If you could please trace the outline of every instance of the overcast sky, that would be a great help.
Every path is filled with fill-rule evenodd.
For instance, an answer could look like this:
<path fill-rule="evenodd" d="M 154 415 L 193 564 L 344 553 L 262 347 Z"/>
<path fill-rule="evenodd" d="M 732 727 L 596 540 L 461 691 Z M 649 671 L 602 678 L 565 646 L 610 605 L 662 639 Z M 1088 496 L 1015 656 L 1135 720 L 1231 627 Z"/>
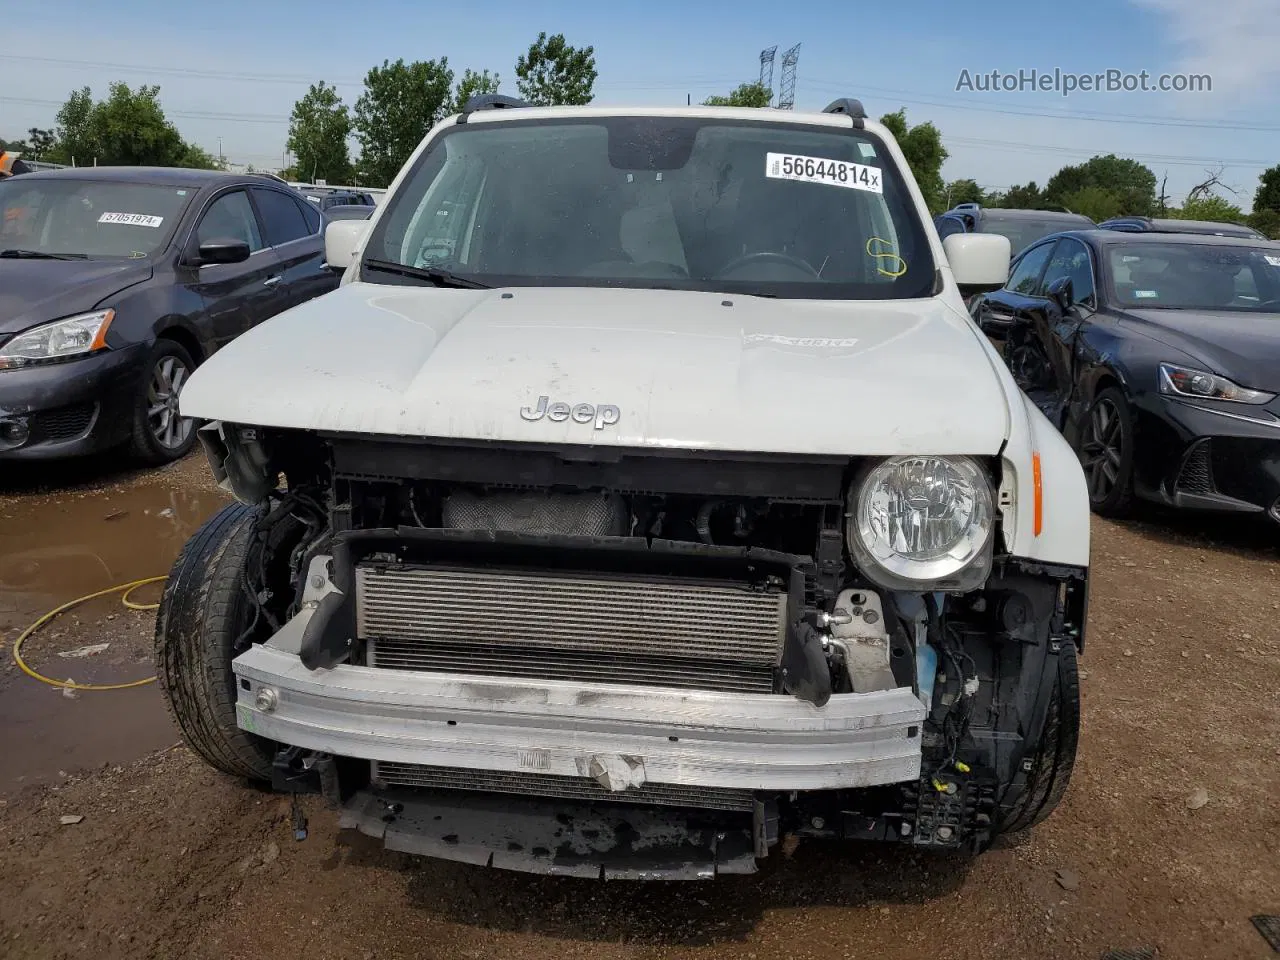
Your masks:
<path fill-rule="evenodd" d="M 685 103 L 756 78 L 761 48 L 801 43 L 795 106 L 817 110 L 837 96 L 859 96 L 874 117 L 905 106 L 909 122 L 933 121 L 951 155 L 943 172 L 948 179 L 970 177 L 994 189 L 1034 179 L 1041 184 L 1061 166 L 1105 151 L 1138 158 L 1167 180 L 1175 202 L 1210 169 L 1225 166 L 1224 182 L 1239 189 L 1247 209 L 1262 169 L 1280 162 L 1280 21 L 1274 0 L 991 0 L 983 5 L 926 0 L 909 4 L 724 2 L 566 2 L 537 4 L 490 0 L 476 16 L 462 6 L 388 0 L 183 4 L 154 0 L 45 0 L 11 4 L 0 20 L 0 137 L 17 138 L 33 125 L 48 127 L 69 91 L 88 84 L 100 96 L 111 80 L 160 84 L 162 104 L 185 138 L 234 161 L 279 166 L 292 104 L 314 80 L 328 80 L 353 105 L 366 69 L 385 60 L 448 57 L 451 67 L 498 70 L 507 93 L 515 93 L 513 62 L 540 30 L 565 33 L 570 43 L 595 45 L 600 103 Z M 959 75 L 1034 69 L 1085 74 L 1112 68 L 1126 72 L 1210 74 L 1211 93 L 999 92 L 955 91 Z"/>

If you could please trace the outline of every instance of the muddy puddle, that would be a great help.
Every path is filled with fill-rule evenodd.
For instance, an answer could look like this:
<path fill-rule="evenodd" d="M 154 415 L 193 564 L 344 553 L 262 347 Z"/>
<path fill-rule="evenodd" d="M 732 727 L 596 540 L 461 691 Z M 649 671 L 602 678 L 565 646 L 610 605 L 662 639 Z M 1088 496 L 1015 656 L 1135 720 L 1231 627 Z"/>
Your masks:
<path fill-rule="evenodd" d="M 202 458 L 193 457 L 163 470 L 59 484 L 59 474 L 50 471 L 53 482 L 0 488 L 0 636 L 4 644 L 0 678 L 0 796 L 30 783 L 57 780 L 61 774 L 109 763 L 124 763 L 177 741 L 155 683 L 127 690 L 67 692 L 27 677 L 16 667 L 10 650 L 19 632 L 46 611 L 76 598 L 134 580 L 166 574 L 186 539 L 227 499 L 210 481 Z M 104 685 L 153 676 L 151 648 L 155 612 L 127 610 L 117 594 L 89 601 L 60 616 L 23 644 L 23 657 L 34 670 L 56 679 Z M 141 604 L 156 601 L 161 583 L 136 590 L 130 599 Z"/>

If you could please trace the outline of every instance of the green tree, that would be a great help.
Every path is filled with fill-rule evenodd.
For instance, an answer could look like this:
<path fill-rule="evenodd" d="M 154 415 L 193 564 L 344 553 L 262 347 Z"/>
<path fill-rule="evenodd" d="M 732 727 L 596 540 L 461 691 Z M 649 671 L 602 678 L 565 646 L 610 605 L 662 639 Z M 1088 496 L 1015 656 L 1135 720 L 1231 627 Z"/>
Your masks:
<path fill-rule="evenodd" d="M 27 145 L 28 159 L 37 160 L 44 160 L 57 144 L 57 137 L 54 130 L 34 127 L 28 129 Z"/>
<path fill-rule="evenodd" d="M 1046 203 L 1071 207 L 1068 199 L 1088 187 L 1095 187 L 1114 195 L 1118 199 L 1120 215 L 1152 216 L 1157 206 L 1156 190 L 1157 178 L 1150 169 L 1136 161 L 1112 155 L 1094 157 L 1082 164 L 1064 167 L 1049 180 L 1043 193 Z"/>
<path fill-rule="evenodd" d="M 1255 194 L 1252 207 L 1255 212 L 1268 211 L 1280 212 L 1280 164 L 1265 170 L 1260 178 L 1260 184 Z"/>
<path fill-rule="evenodd" d="M 932 123 L 923 123 L 912 127 L 907 124 L 904 108 L 880 118 L 880 122 L 888 128 L 898 142 L 931 212 L 938 213 L 945 209 L 945 191 L 941 171 L 942 166 L 949 155 L 942 142 L 940 133 Z"/>
<path fill-rule="evenodd" d="M 194 144 L 187 144 L 184 154 L 174 165 L 179 167 L 203 169 L 223 169 L 226 165 L 209 152 Z"/>
<path fill-rule="evenodd" d="M 1280 211 L 1269 209 L 1255 210 L 1247 219 L 1247 223 L 1271 239 L 1280 239 Z"/>
<path fill-rule="evenodd" d="M 90 119 L 95 107 L 90 87 L 86 86 L 71 93 L 56 115 L 57 128 L 57 143 L 48 158 L 53 162 L 83 165 L 93 163 L 94 148 L 90 126 Z"/>
<path fill-rule="evenodd" d="M 1168 210 L 1168 217 L 1176 219 L 1199 220 L 1232 223 L 1243 223 L 1247 219 L 1240 207 L 1215 194 L 1209 194 L 1202 196 L 1188 199 L 1181 208 Z"/>
<path fill-rule="evenodd" d="M 593 99 L 593 88 L 597 75 L 593 46 L 575 48 L 567 43 L 563 34 L 557 34 L 549 38 L 545 32 L 541 32 L 526 54 L 519 57 L 516 64 L 517 87 L 523 99 L 535 105 L 586 105 Z"/>
<path fill-rule="evenodd" d="M 952 181 L 946 185 L 942 204 L 948 209 L 962 203 L 975 203 L 985 206 L 992 206 L 998 198 L 993 194 L 986 192 L 975 180 L 966 178 Z"/>
<path fill-rule="evenodd" d="M 296 157 L 294 167 L 301 178 L 310 181 L 321 179 L 335 183 L 348 183 L 353 177 L 347 142 L 352 126 L 348 110 L 333 87 L 322 81 L 309 87 L 308 93 L 296 102 L 293 108 L 286 147 Z"/>
<path fill-rule="evenodd" d="M 1098 186 L 1088 185 L 1059 198 L 1058 204 L 1071 212 L 1085 215 L 1097 223 L 1122 215 L 1124 211 L 1123 199 L 1119 194 Z"/>
<path fill-rule="evenodd" d="M 771 91 L 758 81 L 741 84 L 727 96 L 712 96 L 703 101 L 703 105 L 710 106 L 717 106 L 763 108 L 770 105 L 772 97 Z"/>
<path fill-rule="evenodd" d="M 207 153 L 185 142 L 174 125 L 167 119 L 159 100 L 159 87 L 142 85 L 135 90 L 124 82 L 110 83 L 106 99 L 95 102 L 89 86 L 73 91 L 57 114 L 57 132 L 33 128 L 28 131 L 40 160 L 89 165 L 216 166 Z"/>
<path fill-rule="evenodd" d="M 356 103 L 354 124 L 361 147 L 360 172 L 362 181 L 372 187 L 384 187 L 389 184 L 430 129 L 447 114 L 450 106 L 453 75 L 445 57 L 438 60 L 418 61 L 406 64 L 403 59 L 370 69 L 365 79 L 365 90 Z"/>
<path fill-rule="evenodd" d="M 178 166 L 187 153 L 188 147 L 173 124 L 167 120 L 158 101 L 159 87 L 142 85 L 135 91 L 122 81 L 110 84 L 107 98 L 95 104 L 89 118 L 89 129 L 97 162 L 102 165 L 135 165 Z"/>
<path fill-rule="evenodd" d="M 444 111 L 446 115 L 460 113 L 472 97 L 497 93 L 500 85 L 500 77 L 496 73 L 491 75 L 487 69 L 477 73 L 468 68 L 458 80 L 451 103 Z"/>
<path fill-rule="evenodd" d="M 1008 209 L 1040 209 L 1044 204 L 1044 196 L 1042 191 L 1034 181 L 1024 185 L 1013 185 L 1004 194 L 999 196 L 997 206 Z"/>

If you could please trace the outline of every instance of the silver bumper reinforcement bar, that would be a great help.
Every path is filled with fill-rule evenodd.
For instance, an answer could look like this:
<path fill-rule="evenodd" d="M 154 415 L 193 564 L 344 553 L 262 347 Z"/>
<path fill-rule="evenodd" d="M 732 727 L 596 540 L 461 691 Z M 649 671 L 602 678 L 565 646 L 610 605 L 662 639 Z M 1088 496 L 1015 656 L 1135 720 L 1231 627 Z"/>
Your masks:
<path fill-rule="evenodd" d="M 593 778 L 615 792 L 649 783 L 775 791 L 846 789 L 917 780 L 920 769 L 920 731 L 926 711 L 909 687 L 862 694 L 836 694 L 822 709 L 788 695 L 753 695 L 680 689 L 398 671 L 347 665 L 311 672 L 295 654 L 268 646 L 255 646 L 232 662 L 238 689 L 237 715 L 240 728 L 277 742 L 339 756 L 456 768 Z"/>

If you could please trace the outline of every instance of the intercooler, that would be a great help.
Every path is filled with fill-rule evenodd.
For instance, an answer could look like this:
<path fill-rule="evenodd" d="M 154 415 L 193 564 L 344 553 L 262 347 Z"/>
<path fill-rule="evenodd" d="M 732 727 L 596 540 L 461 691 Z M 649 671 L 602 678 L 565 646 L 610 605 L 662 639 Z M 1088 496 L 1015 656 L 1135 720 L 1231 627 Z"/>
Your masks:
<path fill-rule="evenodd" d="M 648 784 L 613 793 L 590 778 L 518 772 L 507 772 L 432 766 L 398 762 L 372 761 L 371 778 L 375 785 L 382 787 L 409 787 L 548 797 L 571 800 L 620 802 L 650 805 L 733 811 L 751 811 L 754 795 L 749 790 L 681 785 Z"/>
<path fill-rule="evenodd" d="M 787 596 L 732 582 L 463 568 L 362 564 L 356 570 L 357 636 L 366 643 L 368 665 L 388 669 L 459 673 L 761 693 L 771 693 L 786 631 Z"/>

